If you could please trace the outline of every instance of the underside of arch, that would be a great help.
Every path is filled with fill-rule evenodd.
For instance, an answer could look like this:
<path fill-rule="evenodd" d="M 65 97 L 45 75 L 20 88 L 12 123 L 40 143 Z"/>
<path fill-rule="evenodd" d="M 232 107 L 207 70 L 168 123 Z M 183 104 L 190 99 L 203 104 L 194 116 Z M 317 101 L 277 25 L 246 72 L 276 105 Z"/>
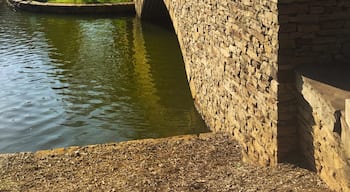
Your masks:
<path fill-rule="evenodd" d="M 143 20 L 145 20 L 157 23 L 164 24 L 171 24 L 171 19 L 169 13 L 165 4 L 163 0 L 145 0 L 136 0 L 135 2 L 137 15 Z"/>

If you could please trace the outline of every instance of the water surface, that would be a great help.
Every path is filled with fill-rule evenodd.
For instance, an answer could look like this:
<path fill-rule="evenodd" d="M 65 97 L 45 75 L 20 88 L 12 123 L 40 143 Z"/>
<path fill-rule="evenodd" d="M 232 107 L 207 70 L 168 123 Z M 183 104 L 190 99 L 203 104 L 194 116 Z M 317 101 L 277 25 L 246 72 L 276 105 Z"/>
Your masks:
<path fill-rule="evenodd" d="M 92 17 L 47 15 L 18 12 L 9 9 L 4 1 L 0 1 L 0 152 L 34 151 L 42 149 L 111 142 L 147 138 L 155 138 L 194 133 L 205 132 L 207 128 L 194 108 L 186 79 L 182 57 L 176 37 L 173 31 L 163 27 L 142 22 L 134 18 Z"/>

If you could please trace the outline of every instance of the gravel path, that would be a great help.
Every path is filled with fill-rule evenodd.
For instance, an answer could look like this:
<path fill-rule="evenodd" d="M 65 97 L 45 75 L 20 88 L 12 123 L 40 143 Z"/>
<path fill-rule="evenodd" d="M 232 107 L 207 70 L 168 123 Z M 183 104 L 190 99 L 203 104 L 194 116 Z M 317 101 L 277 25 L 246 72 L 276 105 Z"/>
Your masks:
<path fill-rule="evenodd" d="M 306 191 L 319 192 L 329 191 L 323 182 L 312 172 L 289 165 L 282 164 L 274 168 L 264 168 L 244 164 L 241 160 L 240 147 L 230 136 L 214 134 L 203 134 L 199 136 L 186 136 L 152 140 L 154 139 L 125 142 L 117 144 L 107 144 L 82 147 L 73 147 L 66 149 L 59 149 L 34 153 L 0 154 L 0 192 L 11 191 L 195 191 L 262 191 Z"/>

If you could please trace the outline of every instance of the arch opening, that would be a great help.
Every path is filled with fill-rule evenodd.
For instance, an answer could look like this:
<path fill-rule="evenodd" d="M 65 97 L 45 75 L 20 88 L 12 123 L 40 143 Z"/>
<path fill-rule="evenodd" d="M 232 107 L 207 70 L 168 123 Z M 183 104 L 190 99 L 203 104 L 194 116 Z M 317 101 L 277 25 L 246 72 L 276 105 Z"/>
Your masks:
<path fill-rule="evenodd" d="M 143 21 L 150 22 L 160 25 L 169 29 L 173 30 L 173 24 L 167 8 L 163 0 L 149 1 L 144 1 L 136 0 L 135 3 L 137 14 Z"/>

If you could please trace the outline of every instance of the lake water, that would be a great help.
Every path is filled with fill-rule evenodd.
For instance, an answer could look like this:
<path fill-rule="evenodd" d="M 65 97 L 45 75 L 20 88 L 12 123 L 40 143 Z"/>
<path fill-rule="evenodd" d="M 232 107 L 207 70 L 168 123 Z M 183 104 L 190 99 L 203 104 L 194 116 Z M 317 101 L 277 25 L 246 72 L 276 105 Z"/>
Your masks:
<path fill-rule="evenodd" d="M 65 16 L 37 14 L 28 13 L 11 10 L 4 1 L 0 1 L 0 153 L 24 151 L 32 151 L 77 145 L 82 145 L 113 142 L 146 138 L 155 138 L 186 134 L 207 132 L 208 130 L 194 106 L 186 79 L 184 65 L 176 36 L 172 30 L 147 23 L 141 23 L 137 18 Z"/>

